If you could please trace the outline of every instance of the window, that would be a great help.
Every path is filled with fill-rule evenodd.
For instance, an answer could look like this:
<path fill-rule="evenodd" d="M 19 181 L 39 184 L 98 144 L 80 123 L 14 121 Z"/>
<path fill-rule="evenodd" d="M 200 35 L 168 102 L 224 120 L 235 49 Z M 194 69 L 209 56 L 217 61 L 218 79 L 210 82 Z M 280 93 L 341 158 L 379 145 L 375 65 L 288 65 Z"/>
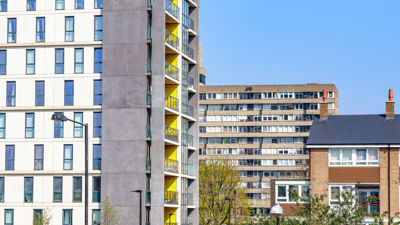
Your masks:
<path fill-rule="evenodd" d="M 100 210 L 98 209 L 93 209 L 92 212 L 92 221 L 93 219 L 92 225 L 100 225 L 100 221 L 101 223 L 100 219 L 101 217 Z"/>
<path fill-rule="evenodd" d="M 94 40 L 97 41 L 102 41 L 103 39 L 103 17 L 101 16 L 95 16 L 94 19 L 95 23 L 94 24 Z"/>
<path fill-rule="evenodd" d="M 34 150 L 34 170 L 43 170 L 44 151 L 44 146 L 42 145 L 35 145 Z"/>
<path fill-rule="evenodd" d="M 65 81 L 65 87 L 64 92 L 65 90 L 64 97 L 64 105 L 67 106 L 73 106 L 74 102 L 74 82 L 72 81 Z"/>
<path fill-rule="evenodd" d="M 101 146 L 100 144 L 97 144 L 93 145 L 93 170 L 101 170 Z"/>
<path fill-rule="evenodd" d="M 351 190 L 355 187 L 354 186 L 346 185 L 330 185 L 329 188 L 329 203 L 330 205 L 334 205 L 338 204 L 341 198 L 341 194 L 345 191 L 353 191 Z"/>
<path fill-rule="evenodd" d="M 35 120 L 34 113 L 26 113 L 25 126 L 25 138 L 34 138 L 34 122 Z"/>
<path fill-rule="evenodd" d="M 7 0 L 0 0 L 0 12 L 7 12 Z"/>
<path fill-rule="evenodd" d="M 63 163 L 64 170 L 72 170 L 73 168 L 73 145 L 64 145 L 64 165 Z"/>
<path fill-rule="evenodd" d="M 33 49 L 27 49 L 26 52 L 26 74 L 29 75 L 35 74 L 35 50 Z"/>
<path fill-rule="evenodd" d="M 84 73 L 84 49 L 82 48 L 76 48 L 75 51 L 75 65 L 74 70 L 75 74 L 80 74 Z"/>
<path fill-rule="evenodd" d="M 7 57 L 6 50 L 0 50 L 0 75 L 6 75 L 6 59 Z"/>
<path fill-rule="evenodd" d="M 58 10 L 64 10 L 65 8 L 65 1 L 63 0 L 55 0 L 55 9 Z"/>
<path fill-rule="evenodd" d="M 82 138 L 83 136 L 83 125 L 76 123 L 74 123 L 74 138 Z M 75 112 L 74 115 L 74 120 L 78 122 L 83 123 L 83 113 L 81 112 Z"/>
<path fill-rule="evenodd" d="M 94 80 L 94 105 L 102 105 L 102 80 Z"/>
<path fill-rule="evenodd" d="M 15 152 L 15 146 L 13 145 L 6 145 L 6 155 L 5 170 L 11 171 L 9 170 L 14 170 L 14 166 Z"/>
<path fill-rule="evenodd" d="M 310 186 L 307 184 L 284 184 L 286 185 L 277 184 L 276 187 L 277 191 L 276 196 L 276 201 L 282 203 L 293 203 L 298 201 L 296 199 L 297 197 L 301 199 L 307 198 L 310 194 Z"/>
<path fill-rule="evenodd" d="M 55 73 L 58 74 L 63 74 L 64 72 L 64 49 L 55 49 Z"/>
<path fill-rule="evenodd" d="M 0 113 L 0 139 L 4 139 L 5 137 L 5 131 L 6 117 L 5 113 Z"/>
<path fill-rule="evenodd" d="M 33 201 L 33 177 L 25 177 L 24 180 L 24 202 L 27 203 L 32 203 Z"/>
<path fill-rule="evenodd" d="M 74 40 L 74 17 L 70 16 L 66 16 L 68 17 L 65 17 L 65 41 L 68 42 L 73 42 Z"/>
<path fill-rule="evenodd" d="M 82 177 L 73 177 L 73 202 L 82 202 Z"/>
<path fill-rule="evenodd" d="M 0 202 L 4 202 L 4 177 L 0 177 Z"/>
<path fill-rule="evenodd" d="M 72 209 L 63 209 L 63 221 L 62 225 L 72 225 Z"/>
<path fill-rule="evenodd" d="M 41 209 L 34 209 L 33 212 L 33 224 L 42 225 L 43 225 L 43 210 Z"/>
<path fill-rule="evenodd" d="M 94 72 L 97 73 L 102 73 L 102 48 L 95 48 L 94 50 L 95 52 L 94 56 L 95 60 L 94 65 L 95 63 L 94 68 Z"/>
<path fill-rule="evenodd" d="M 95 202 L 100 202 L 101 185 L 101 177 L 99 176 L 93 176 L 93 184 L 92 201 Z"/>
<path fill-rule="evenodd" d="M 84 0 L 75 0 L 75 9 L 84 9 Z"/>
<path fill-rule="evenodd" d="M 44 102 L 45 102 L 44 98 L 45 94 L 45 82 L 43 81 L 36 81 L 35 84 L 35 106 L 44 106 Z"/>
<path fill-rule="evenodd" d="M 14 107 L 16 104 L 16 82 L 14 81 L 7 81 L 7 93 L 6 106 L 10 107 Z"/>
<path fill-rule="evenodd" d="M 14 213 L 13 209 L 5 209 L 4 216 L 5 217 L 4 220 L 5 223 L 3 224 L 8 225 L 14 225 Z"/>
<path fill-rule="evenodd" d="M 379 154 L 378 149 L 330 149 L 329 152 L 329 165 L 334 166 L 347 166 L 368 165 L 379 165 Z"/>
<path fill-rule="evenodd" d="M 95 4 L 94 8 L 97 9 L 102 9 L 103 7 L 103 0 L 94 0 Z"/>
<path fill-rule="evenodd" d="M 93 137 L 101 137 L 102 135 L 102 113 L 100 112 L 94 112 L 93 128 L 94 134 L 93 132 Z"/>
<path fill-rule="evenodd" d="M 63 182 L 62 177 L 54 177 L 53 180 L 53 202 L 62 202 L 62 196 Z"/>
<path fill-rule="evenodd" d="M 56 121 L 55 119 L 54 124 L 54 138 L 63 138 L 63 128 L 64 122 L 62 121 Z M 63 114 L 62 112 L 61 114 Z"/>
<path fill-rule="evenodd" d="M 16 43 L 16 18 L 10 18 L 8 19 L 7 42 L 10 43 Z"/>
<path fill-rule="evenodd" d="M 36 0 L 27 0 L 27 11 L 36 11 Z"/>

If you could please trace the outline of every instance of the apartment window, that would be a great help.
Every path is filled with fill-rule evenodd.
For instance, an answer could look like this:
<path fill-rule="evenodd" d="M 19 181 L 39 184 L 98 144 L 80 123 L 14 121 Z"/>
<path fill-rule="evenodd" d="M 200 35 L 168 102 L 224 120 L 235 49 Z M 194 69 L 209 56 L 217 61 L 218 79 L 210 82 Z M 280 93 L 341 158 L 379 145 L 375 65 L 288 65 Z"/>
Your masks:
<path fill-rule="evenodd" d="M 7 12 L 7 0 L 0 0 L 0 12 Z"/>
<path fill-rule="evenodd" d="M 7 57 L 6 50 L 0 50 L 0 75 L 6 75 L 6 59 Z"/>
<path fill-rule="evenodd" d="M 331 205 L 335 205 L 339 204 L 339 202 L 341 198 L 341 194 L 346 191 L 351 192 L 354 187 L 355 186 L 345 185 L 330 185 L 329 188 L 329 204 Z"/>
<path fill-rule="evenodd" d="M 74 123 L 74 138 L 82 138 L 83 136 L 83 125 L 76 123 Z M 83 113 L 81 112 L 75 112 L 74 115 L 74 120 L 80 123 L 83 123 Z"/>
<path fill-rule="evenodd" d="M 64 122 L 62 121 L 56 121 L 55 119 L 54 124 L 54 138 L 63 138 L 63 128 Z M 62 112 L 61 114 L 63 114 Z"/>
<path fill-rule="evenodd" d="M 75 9 L 84 9 L 84 0 L 75 0 Z"/>
<path fill-rule="evenodd" d="M 53 180 L 53 202 L 62 202 L 62 198 L 63 182 L 62 177 L 54 177 Z"/>
<path fill-rule="evenodd" d="M 36 11 L 36 0 L 27 0 L 27 11 Z"/>
<path fill-rule="evenodd" d="M 14 213 L 13 209 L 5 209 L 4 214 L 4 224 L 7 225 L 14 225 Z"/>
<path fill-rule="evenodd" d="M 40 17 L 36 18 L 36 42 L 45 42 L 45 18 L 43 17 Z"/>
<path fill-rule="evenodd" d="M 0 139 L 4 139 L 5 137 L 5 129 L 6 121 L 6 117 L 5 113 L 0 113 Z"/>
<path fill-rule="evenodd" d="M 35 106 L 44 106 L 45 88 L 45 82 L 43 81 L 36 81 L 35 84 Z"/>
<path fill-rule="evenodd" d="M 4 177 L 0 177 L 0 202 L 4 202 Z"/>
<path fill-rule="evenodd" d="M 84 73 L 84 49 L 82 48 L 76 48 L 75 51 L 75 63 L 74 70 L 75 74 L 80 74 Z"/>
<path fill-rule="evenodd" d="M 5 170 L 12 171 L 10 170 L 14 170 L 15 153 L 15 146 L 13 145 L 6 145 L 6 155 Z"/>
<path fill-rule="evenodd" d="M 69 16 L 65 17 L 65 41 L 68 42 L 73 42 L 74 40 L 74 17 L 72 16 Z"/>
<path fill-rule="evenodd" d="M 7 81 L 7 89 L 6 106 L 10 107 L 14 107 L 16 104 L 16 82 L 14 81 Z"/>
<path fill-rule="evenodd" d="M 92 212 L 92 225 L 100 225 L 101 219 L 100 221 L 101 216 L 100 211 L 99 209 L 93 209 Z"/>
<path fill-rule="evenodd" d="M 26 52 L 26 74 L 29 75 L 35 74 L 35 50 L 33 49 L 27 49 Z"/>
<path fill-rule="evenodd" d="M 73 202 L 82 202 L 82 177 L 73 177 Z"/>
<path fill-rule="evenodd" d="M 102 105 L 102 80 L 94 80 L 94 105 Z"/>
<path fill-rule="evenodd" d="M 72 225 L 72 209 L 63 209 L 63 221 L 62 225 Z"/>
<path fill-rule="evenodd" d="M 94 130 L 93 137 L 101 137 L 102 135 L 102 113 L 100 112 L 94 112 L 93 129 Z"/>
<path fill-rule="evenodd" d="M 310 194 L 310 187 L 309 185 L 301 184 L 292 184 L 290 185 L 276 185 L 276 191 L 277 189 L 276 196 L 276 201 L 280 203 L 293 203 L 297 202 L 295 197 L 299 197 L 301 199 L 307 198 Z"/>
<path fill-rule="evenodd" d="M 65 81 L 64 98 L 64 105 L 67 106 L 73 106 L 74 102 L 74 82 L 72 81 Z"/>
<path fill-rule="evenodd" d="M 101 146 L 100 144 L 97 144 L 93 145 L 93 170 L 101 170 Z"/>
<path fill-rule="evenodd" d="M 33 201 L 33 177 L 25 177 L 24 180 L 24 202 L 27 203 L 32 203 Z"/>
<path fill-rule="evenodd" d="M 64 145 L 64 162 L 63 164 L 64 170 L 72 170 L 73 168 L 73 145 Z"/>
<path fill-rule="evenodd" d="M 95 51 L 94 58 L 95 56 L 94 68 L 94 72 L 97 73 L 102 73 L 102 48 L 95 48 L 94 51 Z"/>
<path fill-rule="evenodd" d="M 34 209 L 33 212 L 33 224 L 36 225 L 43 225 L 43 210 L 41 209 Z"/>
<path fill-rule="evenodd" d="M 94 19 L 95 20 L 94 27 L 94 40 L 97 41 L 102 41 L 103 39 L 103 17 L 101 16 L 95 16 Z"/>
<path fill-rule="evenodd" d="M 99 176 L 93 176 L 93 184 L 92 201 L 94 202 L 98 202 L 99 204 L 100 200 L 101 186 L 101 177 Z"/>
<path fill-rule="evenodd" d="M 64 72 L 64 49 L 55 49 L 55 73 L 58 74 L 63 74 Z"/>
<path fill-rule="evenodd" d="M 25 126 L 25 138 L 34 138 L 34 119 L 35 121 L 34 113 L 26 113 Z"/>
<path fill-rule="evenodd" d="M 9 18 L 8 21 L 7 39 L 7 42 L 10 43 L 16 43 L 16 27 L 17 25 L 16 26 L 17 21 L 16 23 L 16 18 Z"/>
<path fill-rule="evenodd" d="M 102 9 L 103 7 L 103 0 L 94 0 L 95 4 L 94 8 L 97 9 Z"/>
<path fill-rule="evenodd" d="M 379 165 L 379 153 L 378 149 L 330 149 L 329 152 L 329 165 L 334 166 L 356 166 L 361 165 L 359 166 L 372 165 Z"/>
<path fill-rule="evenodd" d="M 34 148 L 34 170 L 43 170 L 44 154 L 44 146 L 42 145 L 35 145 Z"/>
<path fill-rule="evenodd" d="M 58 10 L 64 10 L 65 8 L 65 0 L 55 0 L 55 9 Z"/>

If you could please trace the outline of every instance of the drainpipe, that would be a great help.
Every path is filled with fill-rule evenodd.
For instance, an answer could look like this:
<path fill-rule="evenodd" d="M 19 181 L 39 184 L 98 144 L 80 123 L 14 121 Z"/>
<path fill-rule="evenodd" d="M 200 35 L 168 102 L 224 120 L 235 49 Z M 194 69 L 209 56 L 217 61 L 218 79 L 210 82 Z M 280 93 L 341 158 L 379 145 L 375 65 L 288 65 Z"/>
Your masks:
<path fill-rule="evenodd" d="M 390 198 L 390 191 L 391 193 L 390 186 L 390 182 L 391 184 L 390 177 L 390 153 L 391 147 L 389 143 L 388 146 L 388 221 L 389 225 L 391 224 L 390 219 L 390 217 L 391 213 L 390 215 L 391 210 L 390 203 L 391 199 Z"/>

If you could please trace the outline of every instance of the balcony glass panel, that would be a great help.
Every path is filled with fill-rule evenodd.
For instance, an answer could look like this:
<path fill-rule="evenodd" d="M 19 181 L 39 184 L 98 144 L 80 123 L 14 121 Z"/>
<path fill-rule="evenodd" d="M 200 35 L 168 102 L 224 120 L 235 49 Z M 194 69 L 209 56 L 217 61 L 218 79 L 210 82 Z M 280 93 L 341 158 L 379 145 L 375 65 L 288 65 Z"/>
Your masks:
<path fill-rule="evenodd" d="M 165 103 L 166 107 L 167 107 L 174 110 L 178 111 L 179 109 L 179 100 L 176 98 L 172 96 L 166 94 L 165 101 Z"/>
<path fill-rule="evenodd" d="M 178 161 L 176 160 L 170 159 L 166 159 L 165 162 L 165 171 L 171 172 L 178 173 L 179 169 L 178 171 Z"/>
<path fill-rule="evenodd" d="M 178 142 L 179 130 L 177 130 L 177 129 L 166 126 L 165 131 L 165 137 L 166 139 L 171 141 Z"/>
<path fill-rule="evenodd" d="M 194 59 L 194 50 L 188 45 L 184 43 L 182 43 L 183 49 L 183 53 L 192 59 Z"/>
<path fill-rule="evenodd" d="M 167 204 L 172 204 L 177 205 L 178 203 L 178 192 L 172 191 L 165 191 L 164 203 Z"/>
<path fill-rule="evenodd" d="M 175 66 L 167 62 L 165 62 L 165 74 L 174 79 L 178 81 L 179 81 L 179 68 L 178 68 Z"/>
<path fill-rule="evenodd" d="M 178 50 L 179 50 L 179 43 L 180 39 L 170 31 L 167 28 L 165 31 L 166 44 L 167 43 L 172 46 Z"/>
<path fill-rule="evenodd" d="M 179 16 L 180 8 L 170 0 L 165 0 L 165 5 L 167 13 L 168 12 L 172 15 L 177 19 L 179 20 Z"/>

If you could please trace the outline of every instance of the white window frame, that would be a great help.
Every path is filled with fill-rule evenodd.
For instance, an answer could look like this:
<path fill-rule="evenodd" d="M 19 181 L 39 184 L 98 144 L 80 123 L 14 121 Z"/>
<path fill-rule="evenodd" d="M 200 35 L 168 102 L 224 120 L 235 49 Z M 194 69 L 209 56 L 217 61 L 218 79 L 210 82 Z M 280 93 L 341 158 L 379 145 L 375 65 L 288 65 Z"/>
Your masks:
<path fill-rule="evenodd" d="M 275 185 L 275 202 L 281 204 L 293 204 L 298 203 L 295 201 L 289 201 L 289 186 L 293 185 L 297 185 L 298 186 L 297 191 L 298 192 L 300 200 L 303 196 L 302 195 L 302 187 L 304 186 L 308 186 L 311 195 L 311 185 L 309 184 L 299 184 L 295 183 L 291 184 L 279 184 L 279 183 Z M 286 186 L 286 196 L 284 197 L 278 197 L 278 187 L 280 186 Z M 280 200 L 286 200 L 284 201 L 278 201 Z M 300 203 L 305 203 L 303 202 L 298 202 Z"/>
<path fill-rule="evenodd" d="M 338 204 L 341 199 L 337 200 L 332 200 L 331 192 L 331 188 L 334 187 L 339 187 L 339 195 L 341 195 L 341 194 L 345 188 L 346 187 L 352 189 L 353 193 L 355 190 L 355 185 L 353 184 L 331 184 L 333 185 L 329 185 L 329 205 L 333 206 L 337 204 L 332 204 L 332 202 L 337 202 Z"/>
<path fill-rule="evenodd" d="M 356 166 L 361 167 L 359 166 L 366 167 L 364 166 L 373 167 L 379 167 L 380 163 L 379 152 L 379 148 L 359 148 L 355 149 L 351 148 L 330 148 L 328 152 L 328 162 L 330 167 L 341 167 Z M 331 159 L 331 151 L 334 150 L 339 150 L 340 152 L 339 161 L 334 161 L 340 164 L 336 165 L 333 165 Z M 367 150 L 366 160 L 364 161 L 357 161 L 357 150 L 361 150 L 359 149 Z M 352 152 L 352 156 L 351 161 L 343 161 L 343 150 L 351 150 Z M 369 160 L 369 151 L 371 151 L 372 150 L 376 150 L 377 152 L 377 160 Z M 357 164 L 361 162 L 365 162 L 367 164 Z M 345 164 L 343 163 L 351 163 L 349 164 Z"/>

